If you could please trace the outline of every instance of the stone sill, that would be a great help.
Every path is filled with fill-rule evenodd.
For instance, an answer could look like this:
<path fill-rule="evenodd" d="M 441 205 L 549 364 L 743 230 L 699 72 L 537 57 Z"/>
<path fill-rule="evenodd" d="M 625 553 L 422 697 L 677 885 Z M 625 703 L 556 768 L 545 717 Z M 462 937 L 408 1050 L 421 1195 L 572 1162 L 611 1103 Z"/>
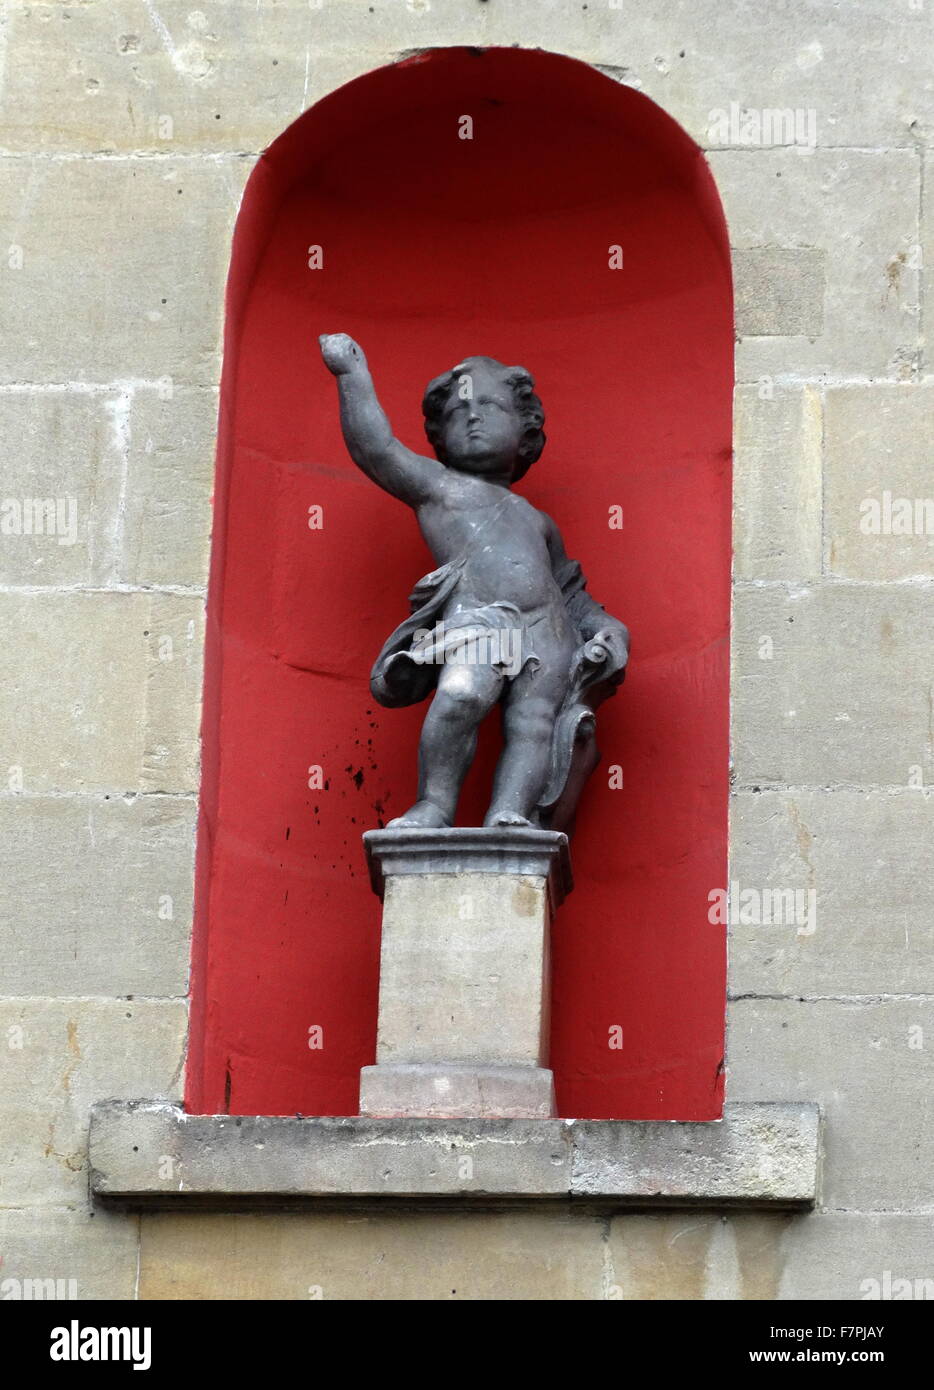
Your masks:
<path fill-rule="evenodd" d="M 818 1106 L 810 1103 L 728 1102 L 721 1121 L 697 1123 L 571 1120 L 378 1119 L 362 1117 L 252 1117 L 188 1115 L 169 1103 L 110 1101 L 92 1107 L 90 1135 L 91 1194 L 103 1204 L 135 1208 L 244 1209 L 259 1207 L 433 1205 L 468 1207 L 560 1200 L 611 1208 L 718 1207 L 806 1209 L 814 1205 L 818 1192 L 821 1118 Z"/>

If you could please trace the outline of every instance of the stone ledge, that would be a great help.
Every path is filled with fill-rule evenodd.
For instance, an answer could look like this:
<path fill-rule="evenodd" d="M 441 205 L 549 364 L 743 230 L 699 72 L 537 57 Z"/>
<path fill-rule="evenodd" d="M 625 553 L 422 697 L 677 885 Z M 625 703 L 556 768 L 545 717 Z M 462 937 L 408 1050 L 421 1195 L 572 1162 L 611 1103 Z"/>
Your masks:
<path fill-rule="evenodd" d="M 310 1203 L 334 1205 L 478 1205 L 563 1199 L 598 1205 L 649 1208 L 683 1206 L 807 1209 L 817 1201 L 821 1115 L 814 1103 L 727 1103 L 722 1121 L 700 1123 L 560 1120 L 443 1120 L 352 1117 L 252 1117 L 188 1115 L 169 1103 L 108 1101 L 92 1107 L 90 1135 L 90 1194 L 102 1203 L 132 1207 L 286 1207 Z"/>

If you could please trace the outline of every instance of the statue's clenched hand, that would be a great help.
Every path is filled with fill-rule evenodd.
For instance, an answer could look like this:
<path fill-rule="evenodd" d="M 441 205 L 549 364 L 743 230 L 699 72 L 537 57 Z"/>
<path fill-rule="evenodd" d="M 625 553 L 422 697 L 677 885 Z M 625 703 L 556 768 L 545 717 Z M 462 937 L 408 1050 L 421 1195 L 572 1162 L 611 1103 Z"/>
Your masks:
<path fill-rule="evenodd" d="M 328 369 L 336 376 L 344 375 L 358 368 L 366 368 L 366 361 L 363 351 L 353 339 L 344 333 L 320 335 L 319 341 L 324 362 Z"/>

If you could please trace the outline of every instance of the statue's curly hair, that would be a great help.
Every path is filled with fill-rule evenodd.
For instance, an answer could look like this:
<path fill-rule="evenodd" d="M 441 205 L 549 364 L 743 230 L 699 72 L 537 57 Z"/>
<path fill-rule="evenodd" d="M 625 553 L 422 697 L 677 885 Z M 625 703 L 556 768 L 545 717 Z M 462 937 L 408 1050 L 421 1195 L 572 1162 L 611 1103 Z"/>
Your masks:
<path fill-rule="evenodd" d="M 516 481 L 523 476 L 542 453 L 546 440 L 544 429 L 545 416 L 542 404 L 534 389 L 534 379 L 526 369 L 520 366 L 506 366 L 495 359 L 482 356 L 476 356 L 465 359 L 449 371 L 434 379 L 427 387 L 422 402 L 426 435 L 437 457 L 442 463 L 446 463 L 443 442 L 442 413 L 451 393 L 462 376 L 469 375 L 472 364 L 481 364 L 487 371 L 494 370 L 511 390 L 514 402 L 522 424 L 521 437 L 512 481 Z"/>

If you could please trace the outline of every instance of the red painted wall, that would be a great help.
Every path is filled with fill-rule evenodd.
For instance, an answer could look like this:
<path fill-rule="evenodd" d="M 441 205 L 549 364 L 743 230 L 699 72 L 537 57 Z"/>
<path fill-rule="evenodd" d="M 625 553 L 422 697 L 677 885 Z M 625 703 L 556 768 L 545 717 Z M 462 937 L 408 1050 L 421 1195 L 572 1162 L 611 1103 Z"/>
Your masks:
<path fill-rule="evenodd" d="M 434 566 L 410 512 L 355 471 L 340 440 L 334 384 L 318 358 L 317 333 L 344 330 L 361 340 L 398 436 L 423 450 L 419 402 L 426 381 L 467 354 L 486 353 L 531 369 L 546 409 L 548 446 L 519 489 L 556 518 L 596 597 L 631 627 L 634 649 L 627 684 L 599 713 L 599 738 L 605 761 L 586 790 L 572 848 L 577 888 L 559 913 L 554 934 L 553 1063 L 562 1115 L 709 1120 L 721 1112 L 725 964 L 723 930 L 707 923 L 708 890 L 726 885 L 732 312 L 728 241 L 717 194 L 700 152 L 654 103 L 579 63 L 542 52 L 446 50 L 370 74 L 321 102 L 291 127 L 257 164 L 238 220 L 228 292 L 205 689 L 204 753 L 187 1105 L 194 1112 L 355 1114 L 359 1067 L 375 1060 L 380 906 L 367 884 L 359 836 L 414 800 L 416 743 L 424 707 L 385 712 L 369 696 L 368 669 L 384 638 L 405 614 L 412 584 Z M 489 728 L 463 800 L 460 823 L 478 823 L 499 739 Z M 606 764 L 623 766 L 624 790 L 609 789 Z M 308 790 L 309 766 L 323 767 L 327 789 Z M 623 246 L 624 269 L 608 269 L 610 245 Z M 323 247 L 324 269 L 307 268 L 310 245 Z M 624 507 L 624 530 L 608 528 L 610 506 Z M 458 139 L 458 118 L 473 117 L 473 140 Z M 307 526 L 312 505 L 324 507 L 323 530 Z M 308 1048 L 310 1026 L 323 1028 L 323 1049 Z M 609 1048 L 612 1026 L 623 1027 L 624 1048 Z"/>

